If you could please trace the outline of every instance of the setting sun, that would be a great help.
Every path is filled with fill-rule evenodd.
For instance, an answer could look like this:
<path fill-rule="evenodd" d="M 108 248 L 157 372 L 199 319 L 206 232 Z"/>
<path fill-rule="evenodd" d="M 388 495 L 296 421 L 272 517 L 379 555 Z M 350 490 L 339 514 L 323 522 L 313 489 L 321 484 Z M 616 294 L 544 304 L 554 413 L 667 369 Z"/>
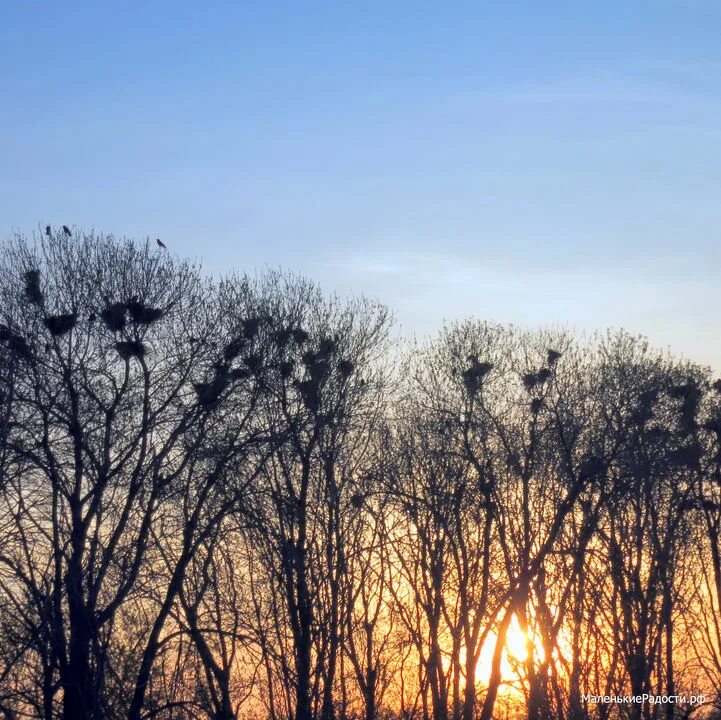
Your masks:
<path fill-rule="evenodd" d="M 507 631 L 501 663 L 501 674 L 503 686 L 507 691 L 514 691 L 514 684 L 519 678 L 519 665 L 527 661 L 529 650 L 529 646 L 533 648 L 533 652 L 536 662 L 542 662 L 546 657 L 540 640 L 534 637 L 529 644 L 529 637 L 520 626 L 518 619 L 514 616 Z M 498 636 L 494 633 L 489 635 L 483 646 L 477 666 L 477 678 L 483 684 L 487 683 L 491 670 L 492 660 Z"/>

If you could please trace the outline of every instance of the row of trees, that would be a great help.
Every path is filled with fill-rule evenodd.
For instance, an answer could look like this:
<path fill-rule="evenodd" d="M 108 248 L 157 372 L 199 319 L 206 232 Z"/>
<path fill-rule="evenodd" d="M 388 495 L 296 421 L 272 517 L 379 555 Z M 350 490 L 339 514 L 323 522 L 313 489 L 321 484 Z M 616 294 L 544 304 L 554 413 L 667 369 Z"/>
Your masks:
<path fill-rule="evenodd" d="M 582 345 L 566 332 L 531 332 L 471 320 L 445 328 L 432 343 L 402 347 L 390 341 L 391 317 L 373 301 L 326 298 L 313 283 L 284 273 L 210 281 L 198 268 L 156 249 L 93 234 L 75 238 L 52 232 L 33 243 L 17 236 L 5 249 L 0 277 L 0 707 L 8 718 L 173 718 L 335 720 L 388 717 L 465 720 L 498 718 L 680 717 L 721 708 L 721 388 L 706 369 L 649 350 L 643 340 L 619 332 Z M 583 694 L 687 694 L 700 690 L 709 701 L 702 710 L 686 704 L 589 705 Z M 524 638 L 525 652 L 508 652 L 509 633 Z"/>

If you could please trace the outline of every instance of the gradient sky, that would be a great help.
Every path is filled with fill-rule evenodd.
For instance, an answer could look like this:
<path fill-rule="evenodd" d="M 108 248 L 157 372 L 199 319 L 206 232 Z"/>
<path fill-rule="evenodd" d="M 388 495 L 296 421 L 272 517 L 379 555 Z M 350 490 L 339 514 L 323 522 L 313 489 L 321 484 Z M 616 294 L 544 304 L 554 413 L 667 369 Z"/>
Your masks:
<path fill-rule="evenodd" d="M 446 321 L 469 315 L 523 325 L 563 325 L 585 330 L 619 327 L 647 335 L 653 344 L 721 368 L 721 2 L 698 0 L 559 2 L 213 2 L 42 2 L 6 0 L 0 4 L 0 238 L 15 229 L 29 234 L 48 221 L 139 238 L 160 236 L 175 253 L 200 258 L 211 273 L 279 266 L 307 273 L 331 291 L 369 294 L 391 305 L 404 334 L 427 335 Z"/>

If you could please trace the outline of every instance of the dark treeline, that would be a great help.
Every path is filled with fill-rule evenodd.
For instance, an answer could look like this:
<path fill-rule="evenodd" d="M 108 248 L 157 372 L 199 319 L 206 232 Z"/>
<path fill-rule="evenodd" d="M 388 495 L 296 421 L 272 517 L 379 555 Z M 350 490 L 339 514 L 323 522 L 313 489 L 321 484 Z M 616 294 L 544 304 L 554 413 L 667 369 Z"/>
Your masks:
<path fill-rule="evenodd" d="M 705 368 L 650 350 L 642 339 L 614 332 L 583 344 L 566 332 L 528 331 L 471 320 L 444 328 L 433 341 L 419 345 L 394 342 L 390 314 L 374 301 L 327 298 L 311 281 L 279 272 L 212 280 L 158 246 L 51 230 L 36 241 L 17 237 L 5 245 L 0 262 L 0 708 L 6 718 L 92 719 L 445 720 L 719 717 L 721 705 L 721 383 Z M 701 709 L 688 702 L 595 704 L 583 695 L 688 695 L 701 691 L 707 700 Z"/>

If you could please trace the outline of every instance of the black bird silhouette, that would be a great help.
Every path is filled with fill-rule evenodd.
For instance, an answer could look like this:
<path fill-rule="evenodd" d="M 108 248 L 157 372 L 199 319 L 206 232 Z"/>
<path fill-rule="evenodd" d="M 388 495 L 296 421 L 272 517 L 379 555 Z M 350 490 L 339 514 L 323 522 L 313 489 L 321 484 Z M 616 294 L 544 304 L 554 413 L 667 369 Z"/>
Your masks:
<path fill-rule="evenodd" d="M 46 225 L 45 230 L 45 234 L 49 237 L 50 237 L 52 233 L 50 225 Z"/>
<path fill-rule="evenodd" d="M 167 249 L 167 246 L 158 238 L 156 238 L 156 242 L 159 248 Z"/>
<path fill-rule="evenodd" d="M 72 234 L 68 226 L 67 225 L 63 225 L 63 231 L 66 236 L 71 236 Z"/>

